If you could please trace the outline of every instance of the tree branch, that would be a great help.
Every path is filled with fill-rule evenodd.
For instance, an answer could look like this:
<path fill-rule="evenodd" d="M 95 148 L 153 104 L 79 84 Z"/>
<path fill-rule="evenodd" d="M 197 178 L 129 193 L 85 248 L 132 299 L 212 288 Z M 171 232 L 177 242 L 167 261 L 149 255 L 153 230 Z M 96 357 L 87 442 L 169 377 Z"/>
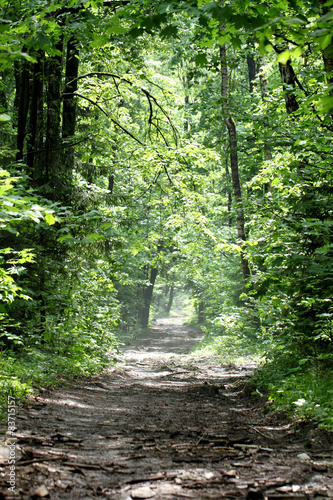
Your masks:
<path fill-rule="evenodd" d="M 46 148 L 38 150 L 32 151 L 26 152 L 28 153 L 23 154 L 23 157 L 27 156 L 30 154 L 37 154 L 50 151 L 62 149 L 69 148 L 73 147 L 89 139 L 93 136 L 93 134 L 89 134 L 89 135 L 78 141 L 73 143 L 64 143 L 58 146 L 50 148 Z"/>
<path fill-rule="evenodd" d="M 151 130 L 151 125 L 153 125 L 162 137 L 166 145 L 169 146 L 168 142 L 165 137 L 161 129 L 158 124 L 153 121 L 153 112 L 152 101 L 162 113 L 166 118 L 173 132 L 173 136 L 177 147 L 178 141 L 177 139 L 178 135 L 177 130 L 173 124 L 168 114 L 153 95 L 149 91 L 143 87 L 139 88 L 146 96 L 148 100 L 150 109 L 149 124 Z M 131 86 L 134 84 L 130 80 L 123 78 L 113 73 L 107 72 L 91 72 L 81 75 L 66 83 L 64 87 L 68 86 L 75 81 L 92 76 L 108 76 L 112 78 L 116 87 L 120 94 L 118 85 L 116 84 L 116 80 L 127 83 Z M 61 96 L 66 96 L 75 95 L 84 99 L 95 105 L 107 116 L 113 121 L 115 122 L 101 106 L 96 102 L 87 97 L 77 93 L 74 94 L 70 93 L 62 92 Z M 118 126 L 134 139 L 141 144 L 143 144 L 129 132 L 123 127 L 118 123 Z M 150 132 L 149 135 L 150 138 Z"/>
<path fill-rule="evenodd" d="M 75 81 L 92 76 L 109 76 L 115 79 L 118 79 L 131 85 L 132 85 L 132 82 L 113 73 L 105 72 L 90 72 L 85 74 L 84 74 L 77 77 L 70 81 L 65 83 L 65 87 L 69 85 Z"/>
<path fill-rule="evenodd" d="M 61 97 L 66 96 L 74 96 L 79 97 L 85 100 L 86 100 L 97 107 L 108 117 L 109 117 L 108 113 L 95 101 L 83 95 L 76 92 L 72 93 L 62 93 Z"/>
<path fill-rule="evenodd" d="M 137 142 L 141 145 L 144 146 L 145 144 L 136 137 L 124 127 L 115 119 L 108 114 L 98 103 L 87 97 L 78 93 L 63 93 L 62 96 L 67 95 L 71 95 L 79 97 L 86 100 L 97 107 L 116 125 L 128 135 Z"/>

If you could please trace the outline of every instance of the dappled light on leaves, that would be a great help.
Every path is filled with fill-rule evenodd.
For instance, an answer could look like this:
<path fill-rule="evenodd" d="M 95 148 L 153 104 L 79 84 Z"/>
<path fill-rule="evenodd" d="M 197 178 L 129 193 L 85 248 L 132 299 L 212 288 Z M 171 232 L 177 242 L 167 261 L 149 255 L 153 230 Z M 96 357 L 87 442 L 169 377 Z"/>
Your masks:
<path fill-rule="evenodd" d="M 333 80 L 332 1 L 272 0 L 268 4 L 249 0 L 216 1 L 154 0 L 0 0 L 2 21 L 0 33 L 0 393 L 1 417 L 6 417 L 9 395 L 20 404 L 81 377 L 93 378 L 126 358 L 131 368 L 126 373 L 115 367 L 112 380 L 124 402 L 110 406 L 119 417 L 115 431 L 123 444 L 127 437 L 120 418 L 131 416 L 129 428 L 144 439 L 131 438 L 128 460 L 154 441 L 156 461 L 165 450 L 171 453 L 161 477 L 153 479 L 144 467 L 148 484 L 122 483 L 124 498 L 153 498 L 156 481 L 166 486 L 161 495 L 174 495 L 202 484 L 220 496 L 216 485 L 223 484 L 250 500 L 263 496 L 261 483 L 273 495 L 331 496 L 330 487 L 306 485 L 306 473 L 332 467 L 313 456 L 299 467 L 293 450 L 287 458 L 303 480 L 291 479 L 285 469 L 263 472 L 263 462 L 271 460 L 275 411 L 284 410 L 292 420 L 330 432 L 333 428 L 332 377 L 333 349 L 333 193 L 332 184 Z M 81 395 L 47 399 L 62 424 L 60 409 L 76 412 L 102 412 L 94 427 L 81 423 L 81 440 L 90 432 L 96 441 L 111 441 L 105 472 L 116 472 L 112 434 L 101 433 L 110 388 L 83 382 Z M 244 440 L 243 426 L 248 409 L 243 408 L 237 382 L 248 373 L 251 379 L 250 395 L 273 422 L 253 421 L 250 410 L 247 423 L 251 442 Z M 67 452 L 61 458 L 69 467 L 94 474 L 93 461 Z M 230 411 L 240 417 L 227 418 L 223 433 L 237 434 L 241 442 L 217 437 L 217 407 L 220 421 Z M 46 442 L 80 444 L 56 425 Z M 191 348 L 206 360 L 199 364 L 178 358 Z M 29 492 L 42 498 L 50 493 L 50 484 L 40 483 Z M 180 406 L 185 432 L 176 426 L 172 398 Z M 159 397 L 147 401 L 147 415 L 135 391 Z M 162 421 L 167 433 L 180 432 L 172 444 L 159 427 Z M 129 473 L 124 459 L 116 480 Z M 65 477 L 57 477 L 61 491 L 70 484 Z M 272 470 L 282 466 L 283 457 L 272 459 Z M 149 411 L 158 419 L 149 428 Z M 209 467 L 228 459 L 228 467 Z M 258 478 L 251 477 L 251 467 L 258 467 Z M 205 464 L 195 467 L 203 452 Z M 221 402 L 229 397 L 228 411 Z M 217 362 L 208 368 L 209 356 Z M 315 436 L 308 446 L 316 448 Z M 158 337 L 162 327 L 168 335 Z M 155 333 L 160 342 L 151 343 Z M 170 456 L 181 468 L 172 466 Z M 210 431 L 200 432 L 201 424 Z"/>

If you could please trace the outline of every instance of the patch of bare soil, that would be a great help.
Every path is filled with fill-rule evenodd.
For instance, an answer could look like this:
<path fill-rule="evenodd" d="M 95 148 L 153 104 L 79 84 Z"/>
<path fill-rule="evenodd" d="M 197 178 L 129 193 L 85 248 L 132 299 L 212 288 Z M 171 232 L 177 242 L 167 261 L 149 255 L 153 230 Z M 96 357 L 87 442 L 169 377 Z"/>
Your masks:
<path fill-rule="evenodd" d="M 305 431 L 289 423 L 280 416 L 265 413 L 265 403 L 247 395 L 245 380 L 254 367 L 224 367 L 215 358 L 187 356 L 188 351 L 202 337 L 199 330 L 165 320 L 156 324 L 148 333 L 122 349 L 119 364 L 102 375 L 75 383 L 37 398 L 22 411 L 16 422 L 17 453 L 16 472 L 16 487 L 19 498 L 85 499 L 96 498 L 121 500 L 144 499 L 198 499 L 245 498 L 249 500 L 262 499 L 319 499 L 333 498 L 333 442 L 329 434 L 318 433 L 312 429 Z M 1 498 L 11 498 L 7 487 L 8 471 L 4 466 L 0 479 Z M 305 443 L 312 448 L 304 449 Z"/>

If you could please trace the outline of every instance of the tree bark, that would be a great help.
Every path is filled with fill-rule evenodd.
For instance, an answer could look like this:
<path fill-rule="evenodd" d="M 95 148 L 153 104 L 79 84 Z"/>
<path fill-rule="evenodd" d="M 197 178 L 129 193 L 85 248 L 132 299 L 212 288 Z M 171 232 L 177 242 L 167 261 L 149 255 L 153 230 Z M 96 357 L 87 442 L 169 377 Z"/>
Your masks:
<path fill-rule="evenodd" d="M 61 85 L 63 61 L 63 43 L 61 39 L 55 48 L 61 53 L 49 60 L 47 66 L 48 79 L 47 94 L 47 112 L 46 135 L 46 140 L 45 144 L 46 150 L 46 165 L 45 180 L 53 194 L 52 198 L 58 200 L 62 198 L 64 187 L 64 181 L 62 177 L 63 169 L 61 162 L 60 154 L 57 148 L 61 143 L 60 131 L 61 115 Z"/>
<path fill-rule="evenodd" d="M 65 91 L 63 97 L 63 111 L 62 134 L 63 139 L 65 139 L 73 137 L 75 133 L 76 123 L 77 105 L 74 93 L 77 91 L 78 84 L 77 80 L 79 64 L 79 51 L 76 39 L 73 37 L 67 43 L 66 67 L 65 76 Z M 64 149 L 64 161 L 66 176 L 70 177 L 74 168 L 74 148 L 70 146 Z"/>
<path fill-rule="evenodd" d="M 34 181 L 39 180 L 39 175 L 38 175 L 35 163 L 35 151 L 40 143 L 41 126 L 40 121 L 40 108 L 41 110 L 40 102 L 43 97 L 43 86 L 42 63 L 40 55 L 37 61 L 33 66 L 32 75 L 31 94 L 29 110 L 28 138 L 27 141 L 27 157 L 26 159 L 30 174 Z"/>
<path fill-rule="evenodd" d="M 279 63 L 279 69 L 283 86 L 285 90 L 284 96 L 286 105 L 286 110 L 288 114 L 292 114 L 298 110 L 299 106 L 294 92 L 295 86 L 296 76 L 290 61 L 288 60 L 287 64 Z M 293 90 L 290 90 L 290 87 L 293 87 Z"/>
<path fill-rule="evenodd" d="M 238 164 L 237 141 L 237 135 L 236 124 L 234 120 L 230 115 L 230 112 L 228 108 L 228 74 L 227 61 L 226 44 L 220 46 L 221 73 L 222 79 L 221 84 L 222 106 L 229 137 L 230 155 L 230 163 L 232 183 L 233 187 L 234 199 L 237 206 L 236 210 L 237 216 L 236 215 L 237 225 L 238 237 L 242 244 L 246 239 L 244 213 L 242 205 L 242 197 Z M 245 280 L 250 276 L 249 264 L 244 254 L 243 250 L 240 251 L 241 263 L 243 276 Z"/>
<path fill-rule="evenodd" d="M 62 135 L 66 138 L 75 135 L 76 119 L 76 102 L 73 94 L 77 91 L 78 86 L 77 75 L 78 77 L 79 59 L 79 50 L 75 39 L 73 36 L 67 44 L 65 79 L 65 90 L 63 98 L 63 114 Z"/>
<path fill-rule="evenodd" d="M 26 133 L 28 111 L 29 99 L 30 95 L 29 88 L 29 67 L 28 62 L 24 61 L 22 67 L 18 71 L 16 81 L 16 91 L 18 106 L 17 136 L 17 149 L 16 160 L 20 161 L 23 159 L 24 149 L 24 144 Z"/>
<path fill-rule="evenodd" d="M 144 291 L 144 302 L 143 307 L 141 313 L 141 326 L 142 328 L 146 328 L 148 327 L 151 302 L 154 286 L 158 272 L 158 268 L 151 268 L 150 273 L 149 279 L 149 283 L 147 286 Z"/>
<path fill-rule="evenodd" d="M 327 82 L 329 85 L 333 85 L 333 40 L 331 40 L 330 44 L 322 51 L 322 55 L 323 59 Z M 319 1 L 322 6 L 322 15 L 324 15 L 329 12 L 332 7 L 327 6 L 325 5 L 326 1 L 326 0 L 319 0 Z M 330 94 L 333 95 L 333 86 L 330 90 Z"/>
<path fill-rule="evenodd" d="M 249 76 L 249 89 L 250 93 L 253 93 L 254 89 L 256 74 L 256 66 L 255 59 L 253 54 L 247 54 L 248 78 Z"/>
<path fill-rule="evenodd" d="M 174 294 L 174 286 L 170 286 L 169 295 L 169 297 L 168 302 L 166 306 L 165 311 L 169 316 L 173 302 Z"/>
<path fill-rule="evenodd" d="M 205 304 L 203 300 L 200 300 L 198 306 L 198 323 L 200 324 L 204 323 L 205 319 Z"/>
<path fill-rule="evenodd" d="M 225 165 L 226 177 L 226 188 L 228 201 L 227 204 L 228 222 L 228 226 L 231 227 L 232 225 L 232 215 L 231 211 L 232 207 L 232 197 L 230 181 L 230 174 L 228 162 L 228 157 L 226 157 Z"/>
<path fill-rule="evenodd" d="M 188 110 L 189 98 L 189 96 L 187 95 L 185 95 L 184 102 L 184 115 L 185 113 L 184 120 L 184 132 L 188 132 L 189 130 Z"/>
<path fill-rule="evenodd" d="M 258 70 L 259 74 L 260 88 L 262 101 L 265 101 L 268 92 L 267 91 L 267 81 L 265 77 L 263 75 L 261 69 L 264 63 L 264 59 L 261 57 L 259 58 L 258 59 Z"/>
<path fill-rule="evenodd" d="M 5 81 L 5 74 L 4 72 L 0 72 L 0 107 L 6 110 L 8 109 L 8 104 L 5 90 L 6 86 Z"/>
<path fill-rule="evenodd" d="M 267 96 L 267 82 L 263 75 L 260 71 L 263 62 L 262 58 L 258 58 L 258 71 L 260 72 L 259 76 L 260 82 L 261 97 L 263 102 L 264 102 Z M 270 149 L 265 144 L 264 148 L 264 157 L 265 161 L 268 161 L 272 159 L 272 154 Z M 264 188 L 265 192 L 268 192 L 270 189 L 270 183 L 265 183 Z"/>

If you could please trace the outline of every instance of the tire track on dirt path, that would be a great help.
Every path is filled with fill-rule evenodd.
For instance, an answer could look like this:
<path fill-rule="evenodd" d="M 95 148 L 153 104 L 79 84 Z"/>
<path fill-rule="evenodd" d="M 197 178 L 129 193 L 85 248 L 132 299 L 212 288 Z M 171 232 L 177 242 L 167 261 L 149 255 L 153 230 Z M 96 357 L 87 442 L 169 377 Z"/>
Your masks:
<path fill-rule="evenodd" d="M 311 430 L 311 435 L 288 423 L 280 415 L 264 415 L 262 404 L 248 395 L 244 380 L 254 367 L 225 367 L 215 358 L 204 356 L 188 356 L 189 349 L 202 337 L 199 330 L 165 320 L 156 324 L 129 346 L 121 348 L 120 363 L 105 373 L 91 379 L 83 380 L 36 398 L 19 416 L 16 430 L 18 459 L 16 466 L 18 498 L 86 499 L 91 498 L 108 498 L 119 500 L 152 498 L 156 500 L 189 498 L 202 499 L 238 498 L 280 500 L 333 498 L 332 440 L 330 434 Z M 2 470 L 1 483 L 2 498 L 9 498 L 5 475 Z M 312 442 L 312 448 L 305 452 L 303 443 Z"/>

